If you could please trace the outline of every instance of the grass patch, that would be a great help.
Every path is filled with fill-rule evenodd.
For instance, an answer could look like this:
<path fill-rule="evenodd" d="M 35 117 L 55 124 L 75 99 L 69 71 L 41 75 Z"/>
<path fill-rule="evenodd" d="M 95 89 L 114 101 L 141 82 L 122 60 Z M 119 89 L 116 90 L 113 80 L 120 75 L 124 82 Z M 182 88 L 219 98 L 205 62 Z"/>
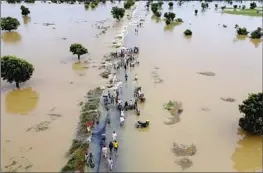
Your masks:
<path fill-rule="evenodd" d="M 254 9 L 242 9 L 226 8 L 224 9 L 223 12 L 224 13 L 228 14 L 241 15 L 249 16 L 262 17 L 263 13 L 263 10 L 261 6 L 260 8 L 258 7 Z"/>
<path fill-rule="evenodd" d="M 91 124 L 92 128 L 95 123 L 95 121 L 99 118 L 100 114 L 99 110 L 100 97 L 103 89 L 97 88 L 94 89 L 89 91 L 87 95 L 88 101 L 88 102 L 83 105 L 82 108 L 81 112 L 80 119 L 78 126 L 77 134 L 75 138 L 72 142 L 72 144 L 66 156 L 69 158 L 69 159 L 66 165 L 62 168 L 61 172 L 72 172 L 79 171 L 84 172 L 85 164 L 84 156 L 89 146 L 89 145 L 86 140 L 91 134 L 87 129 L 86 123 L 87 123 Z"/>

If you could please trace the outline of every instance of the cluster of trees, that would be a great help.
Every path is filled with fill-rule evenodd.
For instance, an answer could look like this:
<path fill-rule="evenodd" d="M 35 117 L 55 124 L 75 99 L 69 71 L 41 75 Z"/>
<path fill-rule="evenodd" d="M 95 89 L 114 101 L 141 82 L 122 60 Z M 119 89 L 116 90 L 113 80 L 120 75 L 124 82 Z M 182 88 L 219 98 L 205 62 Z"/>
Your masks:
<path fill-rule="evenodd" d="M 160 1 L 156 3 L 152 3 L 151 5 L 151 9 L 155 16 L 157 17 L 161 17 L 162 13 L 161 15 L 161 12 L 157 11 L 162 7 L 163 3 L 164 2 Z"/>
<path fill-rule="evenodd" d="M 97 7 L 99 2 L 97 1 L 86 1 L 85 3 L 84 1 L 85 8 L 89 8 L 89 7 L 93 8 L 93 9 Z"/>
<path fill-rule="evenodd" d="M 167 19 L 165 21 L 166 25 L 168 25 L 175 19 L 176 15 L 175 13 L 171 12 L 167 12 L 163 14 L 165 15 L 163 16 Z"/>
<path fill-rule="evenodd" d="M 30 14 L 30 10 L 28 8 L 23 5 L 19 8 L 21 9 L 21 14 L 24 16 L 28 16 L 26 15 Z"/>
<path fill-rule="evenodd" d="M 114 19 L 120 20 L 122 17 L 123 19 L 123 17 L 125 13 L 125 9 L 124 8 L 120 8 L 116 6 L 114 7 L 112 7 L 111 13 Z"/>
<path fill-rule="evenodd" d="M 239 111 L 244 114 L 244 117 L 240 118 L 239 121 L 239 126 L 244 130 L 254 135 L 263 135 L 263 93 L 259 93 L 257 94 L 249 94 L 248 98 L 245 100 L 243 102 L 240 106 L 239 104 Z"/>
<path fill-rule="evenodd" d="M 257 29 L 251 32 L 250 37 L 250 38 L 255 39 L 260 39 L 263 35 L 262 29 L 263 28 L 259 27 Z M 248 35 L 249 31 L 246 31 L 248 30 L 244 27 L 240 27 L 237 25 L 235 26 L 237 34 L 240 35 L 244 35 L 244 36 Z"/>
<path fill-rule="evenodd" d="M 16 18 L 8 17 L 2 17 L 0 23 L 1 21 L 1 29 L 4 30 L 11 32 L 9 31 L 13 30 L 15 30 L 19 27 L 17 26 L 20 26 L 20 23 Z"/>

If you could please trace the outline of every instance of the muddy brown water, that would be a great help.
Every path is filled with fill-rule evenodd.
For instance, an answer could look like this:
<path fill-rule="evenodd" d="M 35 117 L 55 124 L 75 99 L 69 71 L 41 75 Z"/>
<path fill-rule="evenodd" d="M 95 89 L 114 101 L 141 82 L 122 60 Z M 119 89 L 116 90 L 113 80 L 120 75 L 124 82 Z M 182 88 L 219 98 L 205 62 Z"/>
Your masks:
<path fill-rule="evenodd" d="M 164 31 L 164 22 L 157 23 L 151 19 L 151 12 L 147 17 L 137 37 L 134 33 L 134 26 L 130 28 L 126 41 L 127 46 L 140 46 L 140 66 L 135 69 L 146 96 L 147 100 L 145 104 L 140 106 L 142 112 L 139 118 L 134 115 L 129 116 L 125 127 L 122 133 L 120 147 L 118 171 L 181 171 L 181 167 L 174 163 L 178 159 L 171 151 L 173 142 L 185 144 L 195 144 L 198 152 L 191 158 L 193 165 L 186 171 L 256 171 L 262 169 L 262 138 L 245 136 L 238 132 L 238 119 L 241 115 L 238 110 L 238 105 L 246 98 L 248 93 L 262 91 L 262 43 L 258 41 L 236 37 L 234 25 L 238 24 L 252 30 L 260 26 L 262 18 L 222 14 L 214 11 L 214 4 L 210 5 L 211 9 L 195 16 L 193 12 L 196 6 L 200 10 L 200 3 L 192 2 L 179 7 L 175 5 L 173 9 L 177 16 L 182 18 L 185 22 L 171 31 Z M 99 72 L 96 68 L 92 68 L 93 63 L 99 65 L 99 59 L 106 53 L 111 50 L 110 43 L 115 36 L 120 25 L 113 21 L 110 15 L 111 4 L 101 5 L 96 10 L 85 10 L 83 5 L 47 4 L 38 2 L 27 6 L 31 9 L 30 19 L 23 19 L 20 13 L 20 5 L 12 5 L 2 2 L 1 16 L 16 16 L 22 24 L 16 32 L 1 34 L 1 55 L 13 54 L 26 59 L 33 63 L 36 69 L 34 75 L 30 81 L 24 84 L 22 91 L 13 91 L 14 85 L 1 82 L 1 149 L 3 170 L 11 170 L 3 166 L 12 164 L 13 160 L 18 162 L 12 169 L 21 166 L 17 171 L 25 171 L 25 167 L 32 165 L 28 170 L 33 171 L 58 171 L 66 161 L 63 157 L 71 143 L 78 120 L 79 112 L 78 104 L 89 89 L 102 84 L 104 81 L 98 76 Z M 181 115 L 179 123 L 172 125 L 164 125 L 170 114 L 161 106 L 170 100 L 182 101 L 184 110 Z M 72 42 L 79 42 L 88 47 L 90 54 L 81 57 L 82 64 L 75 64 L 77 58 L 68 51 Z M 50 113 L 62 115 L 51 122 L 48 130 L 40 132 L 25 132 L 29 128 L 44 121 L 50 121 Z M 97 20 L 106 20 L 109 25 L 115 25 L 105 35 L 95 38 L 98 31 L 94 25 Z M 137 119 L 144 120 L 148 119 L 152 122 L 150 128 L 139 131 L 134 128 L 134 123 Z M 159 67 L 158 73 L 164 83 L 154 84 L 151 74 L 155 67 Z M 193 30 L 193 37 L 185 38 L 182 33 L 187 28 Z M 211 77 L 197 74 L 202 71 L 213 71 L 216 75 Z M 237 102 L 230 103 L 222 101 L 221 97 L 234 97 Z M 144 15 L 144 2 L 140 2 L 138 13 Z M 41 23 L 55 23 L 55 25 L 45 26 Z M 166 2 L 163 8 L 163 12 L 168 11 Z M 200 110 L 204 107 L 209 108 L 207 112 Z M 229 25 L 223 29 L 223 24 Z M 87 64 L 83 61 L 89 61 L 87 70 Z"/>

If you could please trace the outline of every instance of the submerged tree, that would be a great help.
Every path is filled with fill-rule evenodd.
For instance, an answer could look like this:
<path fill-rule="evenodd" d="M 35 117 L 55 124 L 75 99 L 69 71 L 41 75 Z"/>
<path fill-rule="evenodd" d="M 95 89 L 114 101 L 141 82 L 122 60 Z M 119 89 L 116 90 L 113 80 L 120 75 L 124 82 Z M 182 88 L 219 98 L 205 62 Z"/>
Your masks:
<path fill-rule="evenodd" d="M 12 30 L 16 30 L 20 24 L 20 23 L 16 18 L 8 17 L 2 17 L 0 23 L 1 21 L 1 29 L 4 30 L 10 31 Z"/>
<path fill-rule="evenodd" d="M 157 12 L 159 7 L 157 3 L 153 3 L 152 5 L 151 3 L 151 9 L 153 13 L 156 13 Z"/>
<path fill-rule="evenodd" d="M 217 9 L 218 8 L 218 4 L 215 4 L 215 8 Z"/>
<path fill-rule="evenodd" d="M 242 28 L 238 27 L 235 29 L 237 30 L 237 34 L 240 35 L 247 35 L 249 33 L 245 27 Z"/>
<path fill-rule="evenodd" d="M 250 94 L 248 97 L 248 99 L 244 100 L 242 104 L 238 106 L 241 113 L 244 113 L 245 116 L 239 119 L 239 126 L 244 130 L 252 134 L 257 135 L 263 135 L 263 93 L 260 93 L 256 94 Z"/>
<path fill-rule="evenodd" d="M 175 13 L 171 12 L 166 12 L 165 14 L 164 12 L 164 16 L 166 19 L 167 20 L 173 21 L 176 15 Z"/>
<path fill-rule="evenodd" d="M 173 7 L 174 3 L 173 5 L 173 2 L 169 2 L 168 4 L 170 8 Z"/>
<path fill-rule="evenodd" d="M 24 0 L 25 3 L 34 3 L 36 1 L 34 0 Z"/>
<path fill-rule="evenodd" d="M 126 9 L 130 9 L 131 7 L 132 6 L 136 3 L 132 0 L 127 0 L 124 4 L 124 8 Z"/>
<path fill-rule="evenodd" d="M 6 0 L 7 3 L 21 3 L 21 0 Z"/>
<path fill-rule="evenodd" d="M 88 51 L 85 47 L 78 43 L 73 43 L 75 44 L 71 44 L 70 48 L 70 52 L 72 52 L 74 56 L 75 54 L 78 55 L 78 60 L 80 60 L 80 56 L 88 53 Z"/>
<path fill-rule="evenodd" d="M 21 14 L 24 16 L 28 16 L 26 15 L 30 14 L 30 10 L 28 8 L 23 5 L 19 8 L 21 9 Z"/>
<path fill-rule="evenodd" d="M 237 7 L 237 5 L 233 5 L 233 8 L 236 9 Z"/>
<path fill-rule="evenodd" d="M 159 18 L 161 17 L 162 13 L 157 11 L 158 12 L 154 13 L 155 16 Z"/>
<path fill-rule="evenodd" d="M 250 38 L 255 39 L 260 39 L 262 37 L 263 33 L 262 32 L 262 28 L 258 27 L 255 31 L 251 32 L 251 34 Z"/>
<path fill-rule="evenodd" d="M 198 11 L 196 8 L 195 13 L 196 16 L 198 12 Z"/>
<path fill-rule="evenodd" d="M 192 31 L 188 29 L 187 28 L 184 32 L 184 35 L 189 36 L 193 35 L 192 34 Z"/>
<path fill-rule="evenodd" d="M 122 17 L 123 19 L 123 17 L 125 13 L 125 9 L 117 7 L 117 6 L 113 7 L 112 8 L 111 13 L 113 17 L 114 18 L 118 20 L 120 20 Z"/>
<path fill-rule="evenodd" d="M 4 81 L 5 80 L 10 83 L 14 82 L 16 83 L 16 87 L 18 88 L 20 87 L 20 83 L 24 82 L 30 79 L 33 73 L 34 69 L 33 65 L 26 61 L 22 59 L 18 58 L 14 56 L 3 56 L 5 57 L 1 57 L 1 77 Z"/>

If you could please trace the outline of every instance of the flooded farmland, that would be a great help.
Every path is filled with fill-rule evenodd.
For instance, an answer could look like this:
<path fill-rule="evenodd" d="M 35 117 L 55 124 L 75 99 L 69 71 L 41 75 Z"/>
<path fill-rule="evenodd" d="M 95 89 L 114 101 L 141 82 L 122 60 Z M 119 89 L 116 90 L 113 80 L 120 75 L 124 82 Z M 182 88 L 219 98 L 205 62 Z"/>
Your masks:
<path fill-rule="evenodd" d="M 175 155 L 172 151 L 173 143 L 190 145 L 195 144 L 197 151 L 193 156 L 187 156 L 193 163 L 186 171 L 230 171 L 253 172 L 262 170 L 262 138 L 245 135 L 239 129 L 238 120 L 241 116 L 238 110 L 238 105 L 247 97 L 248 93 L 254 93 L 262 90 L 262 45 L 261 40 L 242 39 L 236 36 L 235 24 L 246 27 L 250 31 L 262 25 L 262 17 L 255 17 L 224 14 L 219 11 L 214 10 L 214 3 L 210 3 L 211 8 L 194 16 L 194 9 L 200 9 L 200 2 L 194 2 L 185 3 L 181 6 L 175 4 L 172 10 L 176 15 L 184 20 L 182 24 L 169 29 L 165 28 L 165 22 L 157 22 L 153 20 L 151 11 L 146 12 L 144 2 L 139 2 L 135 16 L 136 20 L 145 20 L 137 35 L 134 32 L 136 25 L 130 25 L 124 42 L 127 47 L 138 46 L 140 50 L 139 57 L 140 64 L 132 73 L 137 73 L 147 99 L 145 103 L 139 106 L 141 111 L 141 117 L 129 114 L 124 128 L 119 136 L 120 144 L 118 159 L 114 169 L 127 172 L 148 171 L 158 172 L 162 171 L 173 172 L 183 171 L 181 167 L 175 163 L 182 157 Z M 22 85 L 22 89 L 15 91 L 15 85 L 1 81 L 1 143 L 2 171 L 59 171 L 66 162 L 65 155 L 71 144 L 75 134 L 80 112 L 79 103 L 84 100 L 84 95 L 92 88 L 103 85 L 105 81 L 99 75 L 100 60 L 106 53 L 116 50 L 111 47 L 112 41 L 123 27 L 126 22 L 115 22 L 110 13 L 112 6 L 117 5 L 121 6 L 122 2 L 101 4 L 94 10 L 90 9 L 86 10 L 82 4 L 51 4 L 38 2 L 26 5 L 31 11 L 30 17 L 21 17 L 19 4 L 8 4 L 3 1 L 1 8 L 2 17 L 9 16 L 16 17 L 22 25 L 15 31 L 1 33 L 1 56 L 12 54 L 30 61 L 36 69 L 31 80 Z M 181 102 L 184 110 L 177 122 L 167 123 L 170 119 L 169 112 L 163 109 L 163 104 L 170 100 L 176 100 Z M 69 45 L 78 42 L 88 47 L 89 54 L 81 56 L 81 63 L 77 63 L 77 57 L 69 52 Z M 149 129 L 139 130 L 134 127 L 134 121 L 150 119 L 151 124 Z M 184 29 L 190 29 L 194 32 L 192 37 L 188 38 L 183 35 Z M 211 70 L 215 75 L 210 77 L 197 73 Z M 103 35 L 98 27 L 99 24 L 109 28 Z M 221 99 L 228 97 L 234 98 L 235 102 L 226 102 Z M 168 2 L 164 2 L 162 13 L 168 11 Z M 162 82 L 156 82 L 156 78 L 160 78 Z M 227 25 L 225 29 L 222 24 Z"/>

